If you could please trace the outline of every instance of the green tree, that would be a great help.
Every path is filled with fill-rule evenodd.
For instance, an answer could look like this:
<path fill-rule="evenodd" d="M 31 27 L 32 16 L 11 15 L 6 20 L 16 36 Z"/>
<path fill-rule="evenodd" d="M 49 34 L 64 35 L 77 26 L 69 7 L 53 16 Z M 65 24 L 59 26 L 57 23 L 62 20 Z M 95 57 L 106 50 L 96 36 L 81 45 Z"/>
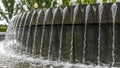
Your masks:
<path fill-rule="evenodd" d="M 0 12 L 1 16 L 7 20 L 8 23 L 8 19 L 9 19 L 13 16 L 13 12 L 14 8 L 15 0 L 2 0 L 2 2 L 5 8 L 5 12 L 3 12 L 3 11 L 0 7 Z"/>
<path fill-rule="evenodd" d="M 2 10 L 0 6 L 0 16 L 1 14 L 0 20 L 6 19 L 8 23 L 10 19 L 17 14 L 25 11 L 29 11 L 35 9 L 34 6 L 35 2 L 36 3 L 38 4 L 38 8 L 47 8 L 55 6 L 57 4 L 57 0 L 20 0 L 20 1 L 16 3 L 16 0 L 2 0 L 2 2 L 5 8 L 5 11 Z M 26 8 L 24 8 L 26 5 L 27 9 L 29 10 L 26 10 Z"/>
<path fill-rule="evenodd" d="M 108 1 L 106 0 L 102 0 L 103 3 L 106 3 Z"/>
<path fill-rule="evenodd" d="M 2 2 L 5 8 L 5 11 L 2 10 L 0 6 L 0 17 L 1 15 L 0 20 L 6 19 L 6 20 L 8 23 L 10 19 L 17 14 L 22 12 L 26 11 L 34 10 L 35 9 L 34 4 L 36 3 L 38 6 L 38 8 L 44 8 L 55 7 L 57 4 L 57 0 L 2 0 Z M 97 0 L 77 0 L 76 3 L 79 4 L 91 4 L 96 3 Z M 70 1 L 72 0 L 62 0 L 62 5 L 60 6 L 67 6 L 71 5 Z M 116 2 L 116 0 L 108 0 L 111 2 Z M 107 0 L 102 0 L 104 4 L 105 2 L 106 4 Z M 26 7 L 26 8 L 23 7 L 27 6 Z M 15 2 L 18 1 L 17 3 Z M 26 9 L 27 7 L 27 10 Z"/>

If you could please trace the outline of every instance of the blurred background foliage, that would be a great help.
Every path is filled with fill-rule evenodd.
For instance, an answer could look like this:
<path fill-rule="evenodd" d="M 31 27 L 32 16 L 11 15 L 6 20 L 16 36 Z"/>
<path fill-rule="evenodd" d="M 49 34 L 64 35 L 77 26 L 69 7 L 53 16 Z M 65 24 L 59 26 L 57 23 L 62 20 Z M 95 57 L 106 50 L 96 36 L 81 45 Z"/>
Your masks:
<path fill-rule="evenodd" d="M 0 25 L 0 32 L 6 32 L 7 29 L 7 25 Z"/>
<path fill-rule="evenodd" d="M 68 6 L 72 5 L 72 4 L 71 0 L 62 0 L 62 4 L 60 5 L 57 3 L 57 0 L 2 0 L 2 2 L 4 6 L 5 10 L 1 9 L 1 6 L 0 9 L 0 20 L 1 20 L 5 19 L 9 24 L 9 20 L 14 16 L 19 13 L 26 11 L 34 10 L 35 9 L 34 4 L 36 3 L 38 6 L 38 8 L 44 8 L 55 7 L 59 5 L 59 6 Z M 97 1 L 98 0 L 76 0 L 75 4 L 95 4 Z M 103 3 L 106 3 L 108 0 L 102 0 Z M 109 0 L 111 2 L 116 2 L 116 0 Z"/>

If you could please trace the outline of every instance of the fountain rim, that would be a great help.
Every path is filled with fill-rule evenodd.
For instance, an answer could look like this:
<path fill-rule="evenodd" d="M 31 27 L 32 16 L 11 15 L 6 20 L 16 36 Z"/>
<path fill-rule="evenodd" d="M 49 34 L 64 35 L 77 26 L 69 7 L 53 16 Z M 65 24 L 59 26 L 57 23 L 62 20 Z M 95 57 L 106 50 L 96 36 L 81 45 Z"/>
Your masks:
<path fill-rule="evenodd" d="M 64 13 L 62 12 L 65 7 L 68 7 L 68 10 L 65 12 L 70 11 L 71 15 L 70 13 L 70 16 L 67 16 L 72 18 L 70 19 L 73 19 L 73 15 L 74 9 L 77 5 L 74 5 L 72 6 L 58 7 L 53 8 L 55 7 L 53 7 L 40 9 L 36 9 L 34 10 L 28 11 L 21 13 L 17 14 L 14 18 L 17 16 L 19 16 L 21 14 L 26 13 L 27 15 L 28 12 L 33 13 L 33 11 L 34 11 L 38 12 L 42 10 L 44 15 L 46 11 L 46 10 L 53 9 L 50 11 L 52 14 L 51 18 L 52 16 L 52 19 L 53 19 L 52 15 L 53 17 L 53 13 L 54 9 L 59 8 L 60 9 L 61 17 L 62 18 L 63 18 L 62 14 Z M 99 24 L 98 7 L 100 4 L 101 3 L 97 3 L 95 4 L 89 4 L 91 7 L 90 13 L 93 13 L 94 12 L 94 16 L 93 14 L 92 14 L 94 18 L 92 19 L 89 18 L 91 18 L 89 14 L 88 20 L 88 24 L 92 24 L 95 25 Z M 109 10 L 107 9 L 112 10 L 110 9 L 113 3 L 103 3 L 104 8 L 105 6 L 105 11 L 103 10 L 104 11 L 102 16 L 106 15 L 110 15 L 109 16 L 105 16 L 105 17 L 109 17 L 110 18 L 106 18 L 102 19 L 101 24 L 104 24 L 107 25 L 105 24 L 109 25 L 110 24 L 111 26 L 112 22 L 112 15 L 111 17 L 112 12 L 110 11 L 106 11 Z M 81 21 L 77 20 L 79 21 L 75 22 L 75 25 L 84 25 L 85 23 L 84 24 L 85 20 L 83 19 L 82 18 L 82 17 L 85 18 L 85 14 L 85 9 L 88 4 L 81 4 L 83 5 L 79 4 L 78 5 L 80 8 L 80 10 L 82 13 L 79 15 L 81 15 L 80 20 L 81 18 Z M 117 21 L 116 19 L 116 24 L 119 24 L 120 19 L 119 16 L 116 17 Z M 65 25 L 71 25 L 73 24 L 68 22 L 70 21 L 66 22 L 68 21 L 64 22 Z M 46 25 L 47 26 L 51 25 L 52 22 L 52 20 L 50 20 L 51 22 L 49 23 L 44 24 Z M 56 26 L 61 24 L 62 21 L 60 21 L 60 22 L 56 24 L 55 22 L 53 25 L 57 25 Z M 94 11 L 93 8 L 95 5 L 96 7 L 95 8 L 97 9 L 95 13 Z M 116 2 L 117 5 L 120 5 L 120 2 Z M 38 26 L 42 26 L 43 24 L 38 24 Z M 34 24 L 31 26 L 35 26 L 35 22 Z M 81 9 L 83 9 L 84 11 L 82 12 L 82 10 Z M 95 21 L 94 19 L 95 17 L 96 19 Z M 120 9 L 117 10 L 120 11 Z M 66 17 L 65 21 L 67 19 Z M 72 20 L 71 22 L 73 22 Z"/>

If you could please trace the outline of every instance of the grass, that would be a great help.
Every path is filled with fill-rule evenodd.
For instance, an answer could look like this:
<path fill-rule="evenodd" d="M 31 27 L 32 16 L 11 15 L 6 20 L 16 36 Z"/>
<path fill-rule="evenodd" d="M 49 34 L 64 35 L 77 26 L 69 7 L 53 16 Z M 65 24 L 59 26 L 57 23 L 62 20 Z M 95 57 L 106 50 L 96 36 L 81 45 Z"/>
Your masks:
<path fill-rule="evenodd" d="M 7 28 L 7 26 L 5 25 L 1 26 L 0 27 L 0 32 L 6 32 Z"/>

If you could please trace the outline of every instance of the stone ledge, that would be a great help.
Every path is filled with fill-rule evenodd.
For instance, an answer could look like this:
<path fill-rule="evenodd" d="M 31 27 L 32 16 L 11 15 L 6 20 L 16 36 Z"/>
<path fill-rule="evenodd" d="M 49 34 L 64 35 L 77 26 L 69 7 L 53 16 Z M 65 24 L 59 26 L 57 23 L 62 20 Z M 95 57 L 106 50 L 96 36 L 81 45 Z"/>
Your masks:
<path fill-rule="evenodd" d="M 72 24 L 74 22 L 76 24 L 84 24 L 85 22 L 85 10 L 87 5 L 76 5 L 74 6 L 68 6 L 63 8 L 59 7 L 55 8 L 49 8 L 45 10 L 41 9 L 35 10 L 36 12 L 34 15 L 32 22 L 32 25 L 35 25 L 38 15 L 38 12 L 42 11 L 41 13 L 38 21 L 39 21 L 38 25 L 43 25 L 43 23 L 44 21 L 46 25 L 52 24 L 52 21 L 54 25 L 57 24 L 61 24 L 63 22 L 65 24 Z M 88 24 L 98 23 L 99 22 L 99 18 L 98 7 L 100 4 L 91 4 L 90 6 L 90 10 L 88 20 Z M 102 19 L 101 23 L 112 23 L 112 16 L 111 7 L 112 3 L 107 3 L 103 4 L 104 8 L 103 10 Z M 120 23 L 120 8 L 119 10 L 120 6 L 120 3 L 117 3 L 118 8 L 117 11 L 116 18 L 115 22 L 118 23 Z M 30 21 L 32 13 L 34 12 L 32 11 L 31 11 L 27 20 L 27 24 L 25 25 L 29 25 L 28 21 L 29 22 Z M 76 12 L 76 13 L 75 17 L 73 17 L 74 12 Z M 23 24 L 25 19 L 22 19 L 24 20 L 23 21 L 22 20 Z M 28 12 L 25 13 L 27 14 Z M 24 18 L 26 17 L 26 15 L 25 16 Z M 20 21 L 19 22 L 20 24 Z"/>

